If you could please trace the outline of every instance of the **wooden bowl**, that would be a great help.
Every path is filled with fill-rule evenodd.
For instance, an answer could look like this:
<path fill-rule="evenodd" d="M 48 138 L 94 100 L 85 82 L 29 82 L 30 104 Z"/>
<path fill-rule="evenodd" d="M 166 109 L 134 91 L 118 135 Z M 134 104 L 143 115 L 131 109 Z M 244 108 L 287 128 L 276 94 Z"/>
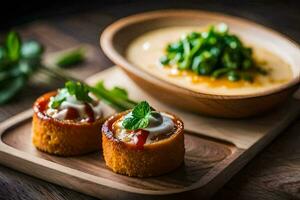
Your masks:
<path fill-rule="evenodd" d="M 237 118 L 246 117 L 261 113 L 270 110 L 289 97 L 298 88 L 300 77 L 300 50 L 296 43 L 284 36 L 270 29 L 244 19 L 216 13 L 191 10 L 163 10 L 139 14 L 127 17 L 117 21 L 106 28 L 101 36 L 100 43 L 103 50 L 108 57 L 125 71 L 127 74 L 136 84 L 156 98 L 168 104 L 191 111 L 202 113 L 212 116 L 230 118 Z M 154 76 L 129 62 L 125 56 L 125 52 L 131 41 L 146 32 L 163 27 L 178 26 L 205 26 L 214 23 L 219 23 L 221 22 L 227 23 L 232 31 L 252 40 L 259 42 L 260 46 L 274 53 L 279 56 L 290 65 L 293 73 L 293 77 L 290 81 L 272 89 L 247 95 L 215 95 L 196 92 L 173 84 Z"/>

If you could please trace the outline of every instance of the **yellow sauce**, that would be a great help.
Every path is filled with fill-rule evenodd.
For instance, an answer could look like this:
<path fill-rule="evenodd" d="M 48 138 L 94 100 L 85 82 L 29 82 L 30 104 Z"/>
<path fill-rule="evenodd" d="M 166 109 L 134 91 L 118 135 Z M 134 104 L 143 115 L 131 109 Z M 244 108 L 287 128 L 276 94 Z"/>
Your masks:
<path fill-rule="evenodd" d="M 193 31 L 203 31 L 203 28 L 195 27 L 170 27 L 168 28 L 164 28 L 151 31 L 137 38 L 132 42 L 127 50 L 127 57 L 129 61 L 151 74 L 176 85 L 193 90 L 194 91 L 210 94 L 229 95 L 235 95 L 250 94 L 271 89 L 289 81 L 292 78 L 293 74 L 288 63 L 284 62 L 281 58 L 265 49 L 258 46 L 257 44 L 253 45 L 243 38 L 241 37 L 246 46 L 250 46 L 253 50 L 253 55 L 256 61 L 260 63 L 260 66 L 268 70 L 269 72 L 267 76 L 260 75 L 256 75 L 252 83 L 242 80 L 234 82 L 227 80 L 226 78 L 214 79 L 208 76 L 204 76 L 198 75 L 190 71 L 180 71 L 175 68 L 177 67 L 164 67 L 159 62 L 160 57 L 165 54 L 166 45 L 179 39 L 183 36 Z"/>

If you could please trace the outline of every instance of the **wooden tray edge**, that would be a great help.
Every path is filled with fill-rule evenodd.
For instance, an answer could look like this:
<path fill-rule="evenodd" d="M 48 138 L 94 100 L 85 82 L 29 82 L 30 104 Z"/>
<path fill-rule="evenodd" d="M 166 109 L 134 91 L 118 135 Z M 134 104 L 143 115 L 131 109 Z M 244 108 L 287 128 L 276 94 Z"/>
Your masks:
<path fill-rule="evenodd" d="M 183 189 L 171 189 L 164 192 L 144 189 L 140 189 L 117 183 L 104 178 L 92 175 L 78 170 L 63 166 L 62 164 L 55 163 L 29 154 L 14 148 L 8 145 L 2 141 L 3 135 L 9 130 L 30 119 L 33 113 L 32 108 L 8 119 L 0 124 L 0 152 L 1 158 L 0 163 L 6 166 L 47 181 L 72 189 L 97 197 L 104 195 L 103 191 L 113 190 L 120 194 L 120 192 L 124 193 L 124 197 L 132 196 L 131 197 L 143 195 L 150 197 L 156 195 L 167 197 L 171 195 L 180 194 L 195 190 L 199 191 L 200 188 L 204 187 L 212 181 L 213 177 L 208 174 L 214 173 L 219 174 L 229 165 L 236 161 L 236 159 L 244 150 L 235 147 L 235 151 L 229 156 L 220 162 L 205 175 L 207 178 L 195 183 L 191 186 Z M 85 185 L 96 184 L 99 189 L 93 190 L 90 192 L 86 192 L 82 187 L 83 181 Z M 219 139 L 213 142 L 222 143 L 229 143 L 226 141 L 222 141 Z M 208 140 L 215 138 L 203 136 Z M 193 134 L 199 137 L 202 135 Z M 66 184 L 66 178 L 68 184 Z M 110 191 L 108 194 L 112 194 Z"/>

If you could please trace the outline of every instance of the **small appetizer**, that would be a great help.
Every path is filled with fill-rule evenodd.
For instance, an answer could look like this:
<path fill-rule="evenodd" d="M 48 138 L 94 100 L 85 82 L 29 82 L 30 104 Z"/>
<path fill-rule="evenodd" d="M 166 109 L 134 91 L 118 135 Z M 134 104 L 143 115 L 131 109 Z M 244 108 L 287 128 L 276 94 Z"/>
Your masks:
<path fill-rule="evenodd" d="M 58 90 L 58 91 L 47 93 L 37 99 L 33 106 L 34 112 L 32 126 L 32 139 L 33 143 L 38 149 L 49 153 L 63 156 L 80 155 L 97 150 L 101 144 L 100 133 L 101 127 L 104 121 L 103 114 L 101 110 L 102 104 L 91 96 L 90 95 L 88 87 L 81 83 L 67 82 L 64 88 Z"/>
<path fill-rule="evenodd" d="M 184 145 L 184 135 L 183 131 L 184 127 L 183 122 L 177 117 L 171 114 L 153 110 L 147 102 L 144 101 L 135 106 L 133 110 L 122 112 L 111 117 L 103 124 L 102 131 L 102 145 L 104 158 L 107 166 L 113 170 L 114 172 L 130 176 L 141 177 L 157 176 L 172 171 L 181 165 L 184 159 L 185 150 Z"/>

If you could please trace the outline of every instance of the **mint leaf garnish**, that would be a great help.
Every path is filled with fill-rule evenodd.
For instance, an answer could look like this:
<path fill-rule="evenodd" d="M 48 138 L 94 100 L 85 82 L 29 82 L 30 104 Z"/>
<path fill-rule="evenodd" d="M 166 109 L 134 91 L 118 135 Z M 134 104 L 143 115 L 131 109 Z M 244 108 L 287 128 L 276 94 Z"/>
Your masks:
<path fill-rule="evenodd" d="M 150 115 L 152 111 L 151 107 L 150 106 L 146 101 L 142 101 L 133 108 L 132 112 L 127 115 L 124 120 L 122 124 L 123 127 L 128 130 L 135 130 L 145 128 L 148 126 L 149 122 Z"/>
<path fill-rule="evenodd" d="M 147 103 L 149 102 L 143 101 L 141 102 L 136 106 L 134 108 L 132 111 L 132 116 L 136 117 L 137 118 L 143 118 L 148 116 L 148 118 L 151 111 L 151 108 L 149 104 Z"/>
<path fill-rule="evenodd" d="M 90 90 L 89 89 L 85 84 L 78 82 L 69 81 L 65 83 L 65 87 L 70 95 L 74 95 L 78 101 L 88 102 L 91 103 L 93 101 L 91 97 L 89 95 Z"/>
<path fill-rule="evenodd" d="M 75 98 L 79 101 L 91 103 L 93 100 L 89 95 L 90 90 L 89 89 L 85 84 L 79 82 L 75 82 L 69 81 L 65 83 L 65 88 L 58 90 L 58 94 L 50 99 L 50 101 L 49 106 L 54 109 L 58 108 L 67 98 L 69 96 L 75 96 Z"/>

